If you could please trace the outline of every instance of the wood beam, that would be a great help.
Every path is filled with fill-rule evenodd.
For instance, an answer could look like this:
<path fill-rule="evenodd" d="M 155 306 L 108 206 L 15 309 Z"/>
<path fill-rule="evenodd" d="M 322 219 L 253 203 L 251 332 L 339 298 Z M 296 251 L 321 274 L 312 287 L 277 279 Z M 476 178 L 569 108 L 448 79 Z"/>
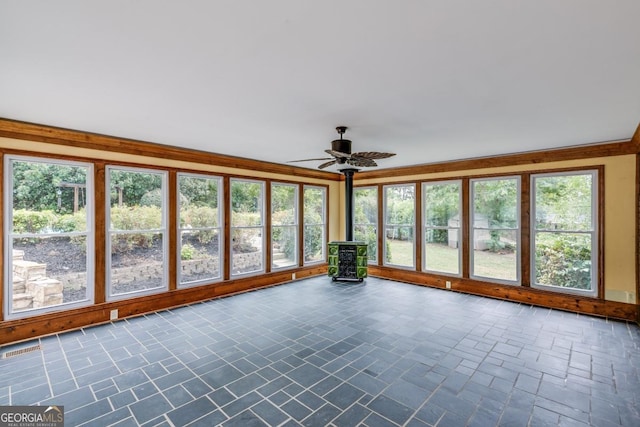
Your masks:
<path fill-rule="evenodd" d="M 339 181 L 341 176 L 335 173 L 267 162 L 244 158 L 154 143 L 92 133 L 35 124 L 0 118 L 0 136 L 15 139 L 46 143 L 134 155 L 175 160 L 237 169 L 250 170 L 293 176 Z"/>

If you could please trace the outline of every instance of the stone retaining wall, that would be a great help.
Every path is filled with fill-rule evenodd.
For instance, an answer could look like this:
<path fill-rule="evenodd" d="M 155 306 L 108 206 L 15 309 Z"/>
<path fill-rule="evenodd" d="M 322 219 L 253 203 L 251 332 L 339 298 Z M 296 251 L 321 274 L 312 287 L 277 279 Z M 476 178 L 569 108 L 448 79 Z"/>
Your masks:
<path fill-rule="evenodd" d="M 86 272 L 77 272 L 58 275 L 54 278 L 46 277 L 46 265 L 17 259 L 14 262 L 13 292 L 13 310 L 21 310 L 31 308 L 36 308 L 64 303 L 62 293 L 63 288 L 77 290 L 84 288 L 89 283 L 93 283 L 93 279 L 88 280 Z M 122 267 L 111 269 L 111 281 L 113 285 L 125 285 L 158 279 L 162 278 L 165 262 L 150 261 L 143 264 L 129 267 Z M 206 275 L 213 277 L 219 277 L 220 271 L 219 258 L 181 261 L 182 277 L 190 277 Z M 246 253 L 235 254 L 233 258 L 232 274 L 236 274 L 258 270 L 264 261 L 262 251 Z"/>

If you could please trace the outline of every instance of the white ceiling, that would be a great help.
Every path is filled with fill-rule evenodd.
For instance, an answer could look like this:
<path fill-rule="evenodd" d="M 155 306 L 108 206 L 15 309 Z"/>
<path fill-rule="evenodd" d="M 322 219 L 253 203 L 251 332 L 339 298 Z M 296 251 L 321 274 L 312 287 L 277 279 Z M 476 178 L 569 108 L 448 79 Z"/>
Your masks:
<path fill-rule="evenodd" d="M 346 125 L 355 151 L 393 151 L 397 156 L 379 161 L 380 167 L 386 168 L 631 138 L 640 120 L 640 0 L 376 0 L 184 0 L 108 0 L 0 0 L 0 117 L 74 129 L 280 163 L 301 158 L 324 157 L 338 125 Z M 297 163 L 314 169 L 321 162 Z"/>

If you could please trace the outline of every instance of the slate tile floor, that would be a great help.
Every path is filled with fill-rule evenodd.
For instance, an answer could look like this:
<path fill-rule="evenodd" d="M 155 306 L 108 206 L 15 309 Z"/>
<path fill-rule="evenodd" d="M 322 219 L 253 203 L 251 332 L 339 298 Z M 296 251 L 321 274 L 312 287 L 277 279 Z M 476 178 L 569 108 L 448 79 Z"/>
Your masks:
<path fill-rule="evenodd" d="M 275 287 L 4 347 L 2 353 L 39 344 L 42 349 L 0 361 L 0 405 L 64 404 L 67 426 L 336 426 L 553 426 L 557 425 L 640 426 L 640 328 L 636 325 L 371 278 L 360 284 L 332 282 L 324 276 Z"/>

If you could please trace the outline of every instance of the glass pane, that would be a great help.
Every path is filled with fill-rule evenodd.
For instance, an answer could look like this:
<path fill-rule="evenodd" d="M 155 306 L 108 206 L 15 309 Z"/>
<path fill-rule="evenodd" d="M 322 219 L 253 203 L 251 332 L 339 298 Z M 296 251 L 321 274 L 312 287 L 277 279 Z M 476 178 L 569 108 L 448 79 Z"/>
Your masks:
<path fill-rule="evenodd" d="M 425 214 L 425 225 L 439 227 L 460 227 L 460 221 L 459 213 L 460 205 L 460 183 L 438 183 L 434 184 L 424 184 Z"/>
<path fill-rule="evenodd" d="M 400 224 L 410 225 L 414 225 L 415 197 L 414 185 L 404 185 L 400 186 L 385 187 L 385 223 L 388 225 L 402 225 Z"/>
<path fill-rule="evenodd" d="M 232 206 L 231 223 L 231 227 L 250 227 L 262 225 L 263 205 L 263 184 L 258 182 L 241 181 L 231 180 L 231 202 Z"/>
<path fill-rule="evenodd" d="M 272 228 L 272 266 L 275 268 L 294 266 L 297 264 L 297 226 L 281 226 Z"/>
<path fill-rule="evenodd" d="M 386 237 L 385 242 L 386 246 L 385 251 L 385 260 L 387 264 L 392 264 L 400 266 L 413 267 L 414 265 L 414 244 L 413 227 L 406 227 L 401 226 L 397 227 L 386 227 Z"/>
<path fill-rule="evenodd" d="M 315 224 L 324 224 L 325 212 L 325 188 L 305 187 L 304 192 L 304 224 L 312 225 Z"/>
<path fill-rule="evenodd" d="M 495 180 L 473 181 L 474 215 L 474 227 L 479 228 L 517 228 L 519 223 L 518 212 L 518 194 L 517 196 L 518 187 L 516 179 L 499 179 Z"/>
<path fill-rule="evenodd" d="M 241 229 L 232 229 L 232 246 L 231 250 L 232 262 L 232 274 L 240 274 L 261 271 L 263 270 L 263 256 L 262 249 L 263 245 L 262 228 L 246 228 Z"/>
<path fill-rule="evenodd" d="M 583 175 L 566 175 L 542 177 L 535 177 L 535 191 L 536 229 L 545 230 L 553 230 L 592 231 L 592 223 L 593 177 L 590 173 Z"/>
<path fill-rule="evenodd" d="M 87 300 L 87 263 L 86 236 L 57 237 L 14 239 L 12 249 L 12 288 L 10 294 L 12 298 L 11 312 L 18 312 L 26 310 L 56 306 L 69 303 Z"/>
<path fill-rule="evenodd" d="M 162 228 L 162 216 L 164 205 L 163 175 L 158 173 L 141 172 L 111 169 L 109 173 L 110 199 L 110 230 L 145 230 Z"/>
<path fill-rule="evenodd" d="M 474 248 L 473 259 L 473 275 L 509 281 L 517 281 L 517 237 L 516 230 L 475 230 L 473 237 Z"/>
<path fill-rule="evenodd" d="M 325 257 L 324 252 L 325 242 L 324 229 L 324 225 L 308 225 L 304 227 L 304 262 L 315 262 L 324 261 Z"/>
<path fill-rule="evenodd" d="M 373 262 L 377 262 L 377 242 L 376 225 L 354 225 L 354 239 L 357 241 L 362 241 L 368 244 L 367 252 L 369 261 Z"/>
<path fill-rule="evenodd" d="M 13 215 L 12 228 L 13 234 L 29 234 L 52 233 L 75 231 L 87 231 L 86 211 L 87 195 L 86 191 L 87 167 L 13 160 L 11 164 L 13 185 L 12 192 Z"/>
<path fill-rule="evenodd" d="M 180 212 L 180 228 L 214 228 L 220 226 L 220 216 L 218 207 L 219 189 L 219 178 L 205 178 L 179 175 Z"/>
<path fill-rule="evenodd" d="M 159 232 L 151 233 L 111 233 L 111 268 L 110 272 L 111 286 L 111 295 L 118 295 L 150 289 L 161 288 L 165 286 L 164 279 L 164 271 L 165 267 L 163 245 L 163 234 Z"/>
<path fill-rule="evenodd" d="M 220 232 L 216 229 L 211 229 L 207 230 L 189 230 L 181 232 L 180 265 L 180 283 L 185 283 L 206 280 L 213 280 L 221 277 L 220 260 Z"/>
<path fill-rule="evenodd" d="M 354 201 L 354 222 L 357 224 L 377 224 L 378 220 L 378 205 L 377 188 L 355 188 L 353 193 Z"/>
<path fill-rule="evenodd" d="M 460 229 L 427 229 L 425 232 L 425 270 L 454 274 L 459 274 L 459 253 Z"/>
<path fill-rule="evenodd" d="M 272 191 L 271 195 L 272 201 L 271 205 L 272 211 L 272 225 L 286 225 L 297 224 L 298 220 L 297 215 L 297 186 L 289 185 L 273 184 L 272 187 Z"/>
<path fill-rule="evenodd" d="M 583 290 L 593 290 L 592 278 L 591 234 L 548 233 L 538 232 L 535 237 L 535 258 L 536 284 Z"/>

